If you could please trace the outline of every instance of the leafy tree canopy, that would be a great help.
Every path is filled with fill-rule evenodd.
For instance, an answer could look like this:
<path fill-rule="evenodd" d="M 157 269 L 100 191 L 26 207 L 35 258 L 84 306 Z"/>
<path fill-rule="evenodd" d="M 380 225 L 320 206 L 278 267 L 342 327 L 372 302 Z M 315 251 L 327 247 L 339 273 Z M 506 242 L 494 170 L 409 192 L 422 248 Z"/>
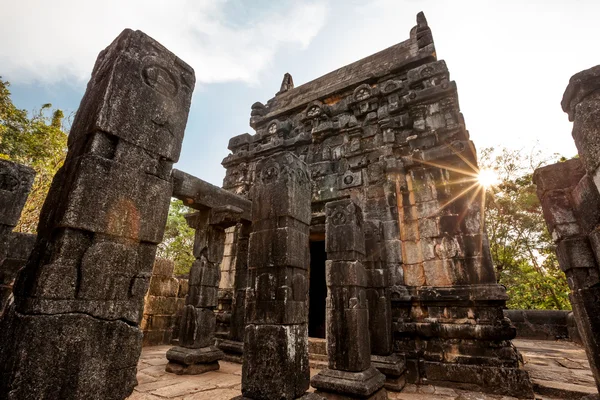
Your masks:
<path fill-rule="evenodd" d="M 16 231 L 35 233 L 40 211 L 50 186 L 53 177 L 63 163 L 66 155 L 67 143 L 67 134 L 63 127 L 64 113 L 58 109 L 52 110 L 52 105 L 48 103 L 42 105 L 39 111 L 35 112 L 30 116 L 26 110 L 18 109 L 13 103 L 10 96 L 9 83 L 0 79 L 0 158 L 13 161 L 30 166 L 36 171 L 36 175 L 31 192 L 26 203 Z"/>
<path fill-rule="evenodd" d="M 486 193 L 486 226 L 489 238 L 492 257 L 494 262 L 499 283 L 505 285 L 509 296 L 508 307 L 515 309 L 571 309 L 568 297 L 569 290 L 565 276 L 559 268 L 554 245 L 543 218 L 541 205 L 536 194 L 536 188 L 532 181 L 533 171 L 543 165 L 565 159 L 555 154 L 549 156 L 535 150 L 530 151 L 486 148 L 481 152 L 480 161 L 481 168 L 494 170 L 500 182 L 496 186 L 489 188 Z"/>

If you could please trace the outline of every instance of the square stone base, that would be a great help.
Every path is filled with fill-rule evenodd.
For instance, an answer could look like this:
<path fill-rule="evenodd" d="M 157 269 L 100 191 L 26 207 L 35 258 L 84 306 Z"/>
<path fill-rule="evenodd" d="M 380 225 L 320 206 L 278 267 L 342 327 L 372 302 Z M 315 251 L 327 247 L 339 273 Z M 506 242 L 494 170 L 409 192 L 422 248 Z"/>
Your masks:
<path fill-rule="evenodd" d="M 224 353 L 220 350 L 213 346 L 197 349 L 193 349 L 177 346 L 167 351 L 166 356 L 169 362 L 165 368 L 166 372 L 182 375 L 196 375 L 219 369 L 219 365 L 218 361 L 224 357 Z"/>
<path fill-rule="evenodd" d="M 369 396 L 365 397 L 361 396 L 355 396 L 344 394 L 335 393 L 329 392 L 325 392 L 317 390 L 314 394 L 316 396 L 314 400 L 321 400 L 319 399 L 333 400 L 387 400 L 388 396 L 386 390 L 387 389 L 382 388 L 377 391 Z M 302 400 L 306 400 L 303 397 Z M 313 400 L 309 398 L 308 400 Z"/>
<path fill-rule="evenodd" d="M 377 369 L 386 376 L 385 388 L 390 391 L 400 392 L 404 387 L 406 383 L 406 366 L 405 357 L 395 353 L 387 356 L 371 355 L 371 365 Z"/>
<path fill-rule="evenodd" d="M 215 362 L 204 364 L 198 364 L 186 365 L 180 364 L 173 362 L 169 362 L 165 368 L 166 372 L 173 373 L 179 375 L 197 375 L 202 374 L 206 372 L 217 370 L 221 367 L 216 360 Z"/>
<path fill-rule="evenodd" d="M 194 349 L 178 346 L 176 346 L 168 350 L 166 354 L 167 359 L 171 362 L 185 365 L 202 364 L 212 363 L 221 359 L 224 357 L 224 353 L 214 346 L 204 347 L 205 348 Z"/>
<path fill-rule="evenodd" d="M 319 391 L 341 395 L 346 395 L 346 398 L 369 398 L 384 387 L 385 380 L 385 376 L 372 366 L 368 369 L 361 372 L 351 372 L 334 370 L 327 368 L 322 370 L 311 379 L 311 385 Z"/>

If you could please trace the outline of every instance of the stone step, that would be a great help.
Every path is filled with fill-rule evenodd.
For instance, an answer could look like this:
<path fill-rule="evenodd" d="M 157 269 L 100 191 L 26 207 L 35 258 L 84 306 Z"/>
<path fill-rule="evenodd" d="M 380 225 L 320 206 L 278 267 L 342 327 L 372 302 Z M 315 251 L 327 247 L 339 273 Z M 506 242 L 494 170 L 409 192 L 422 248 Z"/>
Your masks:
<path fill-rule="evenodd" d="M 309 364 L 310 368 L 319 370 L 324 369 L 328 367 L 328 362 L 326 359 L 325 361 L 321 360 L 317 360 L 309 357 Z"/>
<path fill-rule="evenodd" d="M 319 354 L 309 353 L 309 359 L 317 361 L 328 361 L 328 357 L 327 355 Z"/>

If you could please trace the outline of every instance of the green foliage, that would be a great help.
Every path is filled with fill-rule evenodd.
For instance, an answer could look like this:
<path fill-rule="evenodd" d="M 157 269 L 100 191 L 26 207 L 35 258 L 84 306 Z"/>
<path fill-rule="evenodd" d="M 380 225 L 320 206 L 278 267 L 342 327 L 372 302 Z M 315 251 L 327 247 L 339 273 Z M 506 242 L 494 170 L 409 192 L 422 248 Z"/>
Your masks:
<path fill-rule="evenodd" d="M 558 160 L 557 154 L 546 158 L 540 151 L 533 151 L 529 154 L 521 150 L 511 150 L 504 148 L 497 152 L 492 147 L 482 150 L 480 161 L 482 168 L 495 170 L 500 183 L 486 191 L 486 226 L 490 242 L 490 247 L 499 283 L 505 285 L 510 298 L 506 306 L 515 309 L 571 309 L 568 297 L 569 289 L 564 275 L 558 266 L 554 244 L 548 232 L 543 218 L 541 205 L 536 194 L 536 188 L 532 181 L 533 171 L 539 166 Z"/>
<path fill-rule="evenodd" d="M 158 247 L 157 256 L 172 260 L 175 264 L 175 274 L 188 274 L 191 266 L 195 259 L 192 253 L 194 238 L 194 229 L 188 226 L 184 216 L 193 211 L 184 205 L 182 201 L 172 198 L 164 236 L 162 243 Z"/>
<path fill-rule="evenodd" d="M 26 203 L 16 231 L 35 233 L 40 211 L 49 189 L 53 177 L 63 163 L 66 155 L 67 145 L 67 134 L 63 129 L 64 113 L 60 110 L 51 110 L 52 104 L 43 104 L 41 109 L 30 117 L 26 110 L 17 109 L 10 98 L 9 83 L 0 79 L 0 158 L 6 159 L 30 166 L 36 171 L 36 175 L 31 192 Z"/>

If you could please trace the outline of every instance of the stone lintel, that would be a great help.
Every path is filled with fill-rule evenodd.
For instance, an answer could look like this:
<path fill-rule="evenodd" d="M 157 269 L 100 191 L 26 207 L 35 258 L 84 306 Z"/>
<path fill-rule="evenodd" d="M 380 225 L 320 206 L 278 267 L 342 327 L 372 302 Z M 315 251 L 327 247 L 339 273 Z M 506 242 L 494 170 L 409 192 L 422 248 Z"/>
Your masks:
<path fill-rule="evenodd" d="M 179 170 L 174 169 L 172 175 L 174 182 L 173 196 L 183 201 L 185 205 L 198 210 L 207 209 L 221 208 L 225 206 L 232 206 L 240 210 L 241 218 L 246 221 L 251 221 L 251 202 L 246 199 L 191 175 Z"/>
<path fill-rule="evenodd" d="M 357 397 L 364 398 L 370 396 L 375 393 L 383 387 L 385 383 L 385 376 L 374 367 L 372 366 L 368 369 L 361 372 L 350 372 L 337 370 L 333 370 L 328 368 L 322 370 L 311 379 L 311 385 L 320 391 L 325 392 L 331 392 L 345 394 Z"/>

